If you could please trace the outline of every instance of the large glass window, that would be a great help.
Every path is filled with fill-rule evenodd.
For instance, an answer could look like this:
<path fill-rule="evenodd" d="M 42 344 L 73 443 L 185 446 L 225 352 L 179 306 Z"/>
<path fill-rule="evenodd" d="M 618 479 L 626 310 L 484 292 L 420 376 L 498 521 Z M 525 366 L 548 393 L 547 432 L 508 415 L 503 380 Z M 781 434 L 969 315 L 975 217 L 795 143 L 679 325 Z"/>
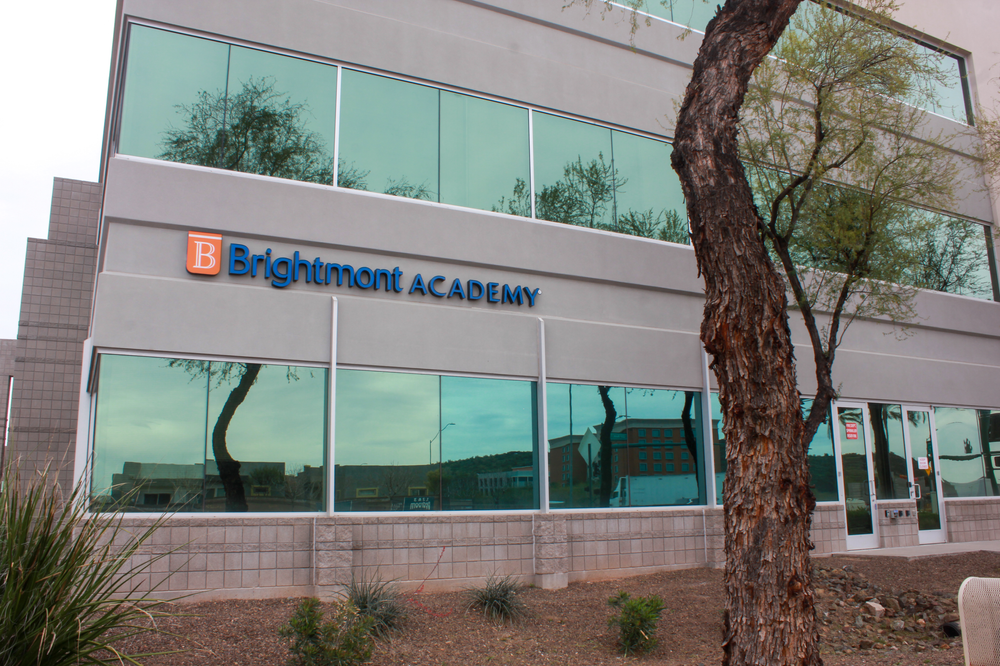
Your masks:
<path fill-rule="evenodd" d="M 162 158 L 167 131 L 185 128 L 193 118 L 189 111 L 203 99 L 207 102 L 225 95 L 230 45 L 141 26 L 132 25 L 130 31 L 118 150 L 124 154 L 150 158 Z M 221 119 L 201 118 L 203 133 L 211 135 L 224 130 Z"/>
<path fill-rule="evenodd" d="M 526 109 L 469 96 L 442 91 L 440 99 L 440 202 L 485 210 L 491 210 L 501 198 L 515 196 L 517 192 L 527 193 L 527 185 L 530 180 L 528 128 L 528 113 Z M 530 217 L 530 208 L 515 213 Z M 517 203 L 526 202 L 526 197 L 522 195 Z"/>
<path fill-rule="evenodd" d="M 224 112 L 226 131 L 218 165 L 226 169 L 331 185 L 335 129 L 337 76 L 336 67 L 236 46 L 231 51 Z M 179 149 L 183 155 L 189 148 L 178 143 L 203 139 L 187 129 L 181 132 L 168 132 L 167 153 Z M 198 112 L 203 113 L 209 110 L 199 105 Z"/>
<path fill-rule="evenodd" d="M 905 49 L 928 65 L 928 72 L 914 83 L 911 94 L 900 98 L 904 103 L 945 116 L 966 124 L 972 124 L 970 100 L 964 59 L 918 41 L 913 38 L 898 33 L 893 40 L 898 48 Z M 801 3 L 790 25 L 790 30 L 810 30 L 816 18 L 810 18 L 809 14 L 828 10 L 841 12 L 845 20 L 865 20 L 843 14 L 841 8 L 830 9 L 828 0 L 814 0 Z M 872 29 L 881 29 L 873 24 Z M 701 3 L 705 0 L 693 0 Z"/>
<path fill-rule="evenodd" d="M 876 492 L 877 499 L 882 500 L 909 499 L 909 481 L 907 469 L 907 460 L 903 435 L 902 408 L 898 405 L 869 403 L 869 413 L 873 437 L 873 449 Z"/>
<path fill-rule="evenodd" d="M 327 414 L 327 370 L 319 368 L 113 355 L 102 355 L 100 360 L 94 433 L 92 497 L 96 507 L 130 511 L 319 511 L 324 509 Z"/>
<path fill-rule="evenodd" d="M 984 458 L 983 433 L 988 437 L 995 436 L 984 423 L 983 415 L 988 413 L 967 408 L 935 408 L 935 416 L 943 490 L 945 497 L 970 497 L 997 495 L 996 478 L 987 475 Z"/>
<path fill-rule="evenodd" d="M 117 150 L 124 154 L 202 165 L 318 183 L 332 183 L 335 170 L 339 186 L 519 215 L 536 218 L 679 243 L 689 243 L 684 201 L 678 177 L 670 165 L 670 143 L 546 113 L 533 112 L 534 173 L 530 174 L 529 109 L 345 68 L 340 102 L 339 155 L 334 156 L 338 67 L 133 24 L 130 31 Z M 920 234 L 921 242 L 910 250 L 920 258 L 919 266 L 899 280 L 919 287 L 985 298 L 1000 298 L 990 262 L 989 228 L 970 222 L 937 215 L 936 234 Z M 715 13 L 715 5 L 701 0 L 667 3 L 649 2 L 651 12 L 696 27 Z M 938 96 L 953 107 L 964 94 L 961 81 Z M 959 59 L 942 55 L 942 68 L 962 70 Z M 795 257 L 807 265 L 838 270 L 804 256 Z"/>
<path fill-rule="evenodd" d="M 654 506 L 705 504 L 705 464 L 702 453 L 700 396 L 699 392 L 548 383 L 547 390 L 550 507 L 555 508 Z M 650 446 L 655 446 L 669 459 L 688 456 L 690 461 L 676 470 L 668 464 L 665 474 L 645 464 Z M 654 427 L 670 431 L 661 442 L 651 442 L 639 435 Z"/>
<path fill-rule="evenodd" d="M 536 217 L 540 219 L 687 244 L 689 240 L 683 197 L 678 177 L 670 165 L 671 147 L 668 143 L 547 114 L 535 113 L 533 117 Z M 503 212 L 517 212 L 500 207 Z"/>
<path fill-rule="evenodd" d="M 608 128 L 542 113 L 533 113 L 533 122 L 536 216 L 541 219 L 591 228 L 610 229 L 614 208 L 614 193 L 618 183 L 612 155 L 611 132 Z"/>
<path fill-rule="evenodd" d="M 535 382 L 342 369 L 337 372 L 337 404 L 335 470 L 336 511 L 489 510 L 538 509 Z"/>
<path fill-rule="evenodd" d="M 949 293 L 966 295 L 984 299 L 1000 299 L 1000 294 L 996 294 L 990 263 L 990 228 L 980 224 L 938 214 L 920 212 L 919 215 L 934 231 L 922 236 L 913 249 L 917 261 L 906 280 L 914 286 Z"/>
<path fill-rule="evenodd" d="M 121 153 L 319 183 L 331 183 L 335 120 L 337 71 L 335 67 L 135 25 L 131 28 L 119 147 Z"/>
<path fill-rule="evenodd" d="M 828 410 L 826 417 L 817 430 L 809 446 L 807 457 L 810 473 L 810 482 L 816 501 L 838 501 L 837 476 L 836 460 L 834 454 L 832 427 Z M 713 433 L 713 445 L 715 449 L 716 468 L 716 502 L 722 505 L 726 455 L 721 404 L 717 393 L 712 393 Z M 812 405 L 812 399 L 807 398 L 802 400 L 803 417 L 807 417 Z"/>
<path fill-rule="evenodd" d="M 439 90 L 430 87 L 345 69 L 343 76 L 341 109 L 339 186 L 372 191 L 438 202 L 439 184 Z"/>
<path fill-rule="evenodd" d="M 614 130 L 612 134 L 614 168 L 617 173 L 614 216 L 615 224 L 614 230 L 623 233 L 684 244 L 690 244 L 684 199 L 679 178 L 671 165 L 670 156 L 673 147 L 668 143 Z"/>

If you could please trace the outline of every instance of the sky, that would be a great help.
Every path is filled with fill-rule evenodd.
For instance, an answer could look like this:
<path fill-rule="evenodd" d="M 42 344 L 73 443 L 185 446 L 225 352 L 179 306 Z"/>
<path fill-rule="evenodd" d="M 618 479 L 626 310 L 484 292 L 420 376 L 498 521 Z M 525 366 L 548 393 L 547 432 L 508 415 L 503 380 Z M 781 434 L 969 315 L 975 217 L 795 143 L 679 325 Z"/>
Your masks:
<path fill-rule="evenodd" d="M 50 0 L 46 2 L 6 2 L 0 42 L 0 62 L 4 62 L 8 91 L 0 108 L 0 120 L 7 129 L 2 143 L 0 166 L 0 339 L 16 338 L 27 238 L 47 238 L 53 177 L 94 181 L 98 179 L 113 30 L 115 0 Z M 19 107 L 12 104 L 15 99 L 24 104 Z"/>

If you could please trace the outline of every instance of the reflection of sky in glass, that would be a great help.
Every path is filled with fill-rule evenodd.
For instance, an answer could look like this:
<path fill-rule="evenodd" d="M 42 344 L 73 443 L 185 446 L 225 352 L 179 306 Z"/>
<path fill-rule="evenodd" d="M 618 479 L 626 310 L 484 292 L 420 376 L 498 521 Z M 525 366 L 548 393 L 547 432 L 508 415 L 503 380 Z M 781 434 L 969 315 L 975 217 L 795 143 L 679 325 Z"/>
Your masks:
<path fill-rule="evenodd" d="M 939 449 L 940 469 L 947 496 L 980 496 L 990 494 L 984 478 L 984 468 L 981 451 L 978 423 L 975 410 L 952 408 L 935 408 L 935 420 Z M 969 460 L 953 460 L 945 458 L 951 456 L 962 457 L 977 455 Z"/>
<path fill-rule="evenodd" d="M 334 147 L 337 67 L 240 47 L 233 47 L 230 61 L 228 91 L 230 96 L 238 95 L 244 85 L 251 77 L 258 81 L 266 78 L 273 83 L 274 92 L 280 95 L 279 101 L 288 98 L 292 104 L 302 104 L 306 110 L 297 117 L 306 130 L 317 133 L 322 136 L 326 144 L 326 153 L 332 158 Z"/>
<path fill-rule="evenodd" d="M 337 465 L 422 465 L 439 462 L 439 452 L 443 446 L 444 462 L 513 451 L 532 451 L 535 428 L 532 417 L 532 382 L 340 369 L 337 373 L 337 405 L 335 461 Z M 439 428 L 450 423 L 454 424 L 439 432 Z"/>
<path fill-rule="evenodd" d="M 704 32 L 708 23 L 714 16 L 718 8 L 718 0 L 666 0 L 646 0 L 639 8 L 639 10 L 699 31 Z"/>
<path fill-rule="evenodd" d="M 441 377 L 442 424 L 456 423 L 441 433 L 443 452 L 442 457 L 445 462 L 473 457 L 517 451 L 532 451 L 535 425 L 532 416 L 532 382 L 455 377 Z"/>
<path fill-rule="evenodd" d="M 629 388 L 626 392 L 627 417 L 643 419 L 681 419 L 686 395 L 682 391 Z M 695 430 L 698 431 L 698 420 L 700 416 L 700 399 L 697 393 L 692 404 L 691 417 L 694 421 Z"/>
<path fill-rule="evenodd" d="M 639 213 L 652 209 L 654 217 L 665 210 L 676 210 L 685 219 L 686 211 L 679 178 L 672 168 L 670 161 L 672 146 L 667 143 L 613 130 L 613 145 L 614 165 L 625 184 L 616 190 L 616 209 L 619 216 L 627 214 L 630 210 Z"/>
<path fill-rule="evenodd" d="M 918 106 L 966 124 L 968 120 L 966 108 L 959 61 L 957 57 L 943 54 L 931 48 L 918 44 L 917 48 L 923 56 L 936 59 L 936 68 L 943 80 L 929 82 L 936 98 L 933 102 L 925 101 Z"/>
<path fill-rule="evenodd" d="M 511 198 L 518 177 L 527 184 L 529 179 L 528 113 L 525 109 L 468 96 L 441 91 L 440 145 L 441 202 L 488 210 L 503 197 Z"/>
<path fill-rule="evenodd" d="M 100 361 L 100 376 L 95 420 L 93 490 L 98 495 L 112 485 L 112 475 L 121 473 L 125 462 L 191 465 L 204 464 L 206 408 L 206 383 L 204 378 L 194 378 L 182 369 L 167 367 L 167 360 L 159 358 L 103 355 Z"/>
<path fill-rule="evenodd" d="M 439 376 L 431 375 L 337 369 L 335 465 L 388 464 L 407 465 L 428 464 L 431 449 L 433 462 L 438 462 L 436 445 L 431 447 L 429 443 L 439 431 Z"/>
<path fill-rule="evenodd" d="M 581 435 L 591 428 L 597 435 L 605 420 L 605 410 L 597 386 L 587 385 L 574 385 L 572 388 L 573 434 Z M 626 414 L 625 398 L 625 389 L 621 387 L 610 387 L 609 396 L 613 403 L 619 420 Z M 552 433 L 548 433 L 551 438 Z"/>
<path fill-rule="evenodd" d="M 249 390 L 245 400 L 236 410 L 227 432 L 227 447 L 231 456 L 242 462 L 285 462 L 285 474 L 297 473 L 307 465 L 315 467 L 322 466 L 324 461 L 327 370 L 321 368 L 293 367 L 290 375 L 287 366 L 265 365 Z M 214 380 L 211 384 L 209 403 L 207 458 L 214 461 L 211 441 L 213 428 L 224 405 L 232 391 L 239 384 L 240 372 L 218 386 Z M 213 375 L 222 363 L 213 362 Z"/>
<path fill-rule="evenodd" d="M 209 394 L 208 362 L 193 362 L 186 367 L 170 367 L 166 358 L 101 355 L 94 439 L 94 490 L 98 493 L 111 486 L 113 475 L 121 473 L 125 462 L 187 466 L 188 470 L 164 470 L 161 475 L 144 467 L 142 474 L 152 478 L 192 478 L 196 470 L 199 480 L 207 457 L 211 460 L 211 434 L 223 404 L 239 381 L 239 373 L 217 387 L 213 377 Z M 289 379 L 286 366 L 263 366 L 257 382 L 251 387 L 245 400 L 236 410 L 227 432 L 228 451 L 240 462 L 283 462 L 287 474 L 299 472 L 306 465 L 317 467 L 324 465 L 327 370 L 320 368 L 292 368 L 298 379 Z M 223 363 L 213 363 L 213 376 Z"/>
<path fill-rule="evenodd" d="M 121 153 L 156 159 L 163 151 L 162 141 L 166 130 L 186 126 L 187 116 L 177 105 L 190 105 L 197 102 L 200 90 L 213 94 L 222 94 L 226 87 L 226 73 L 229 45 L 140 26 L 132 26 L 130 30 L 127 76 L 122 111 L 121 129 L 118 149 Z"/>
<path fill-rule="evenodd" d="M 436 201 L 438 192 L 438 141 L 439 91 L 433 88 L 350 70 L 343 70 L 340 135 L 340 158 L 347 167 L 369 172 L 366 179 L 369 191 L 384 192 L 390 179 L 397 185 L 404 179 L 412 186 L 425 185 L 430 191 L 430 199 Z"/>

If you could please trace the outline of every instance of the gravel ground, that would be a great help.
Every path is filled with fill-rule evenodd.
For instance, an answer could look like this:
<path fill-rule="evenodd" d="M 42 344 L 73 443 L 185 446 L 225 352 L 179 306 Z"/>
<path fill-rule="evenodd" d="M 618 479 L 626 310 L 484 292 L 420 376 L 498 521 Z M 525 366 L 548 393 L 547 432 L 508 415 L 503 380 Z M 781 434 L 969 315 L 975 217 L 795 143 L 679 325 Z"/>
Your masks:
<path fill-rule="evenodd" d="M 372 662 L 376 666 L 489 664 L 582 666 L 624 663 L 616 651 L 615 636 L 607 623 L 611 610 L 606 600 L 622 589 L 634 595 L 658 594 L 666 604 L 658 629 L 659 646 L 636 661 L 674 666 L 719 663 L 721 658 L 723 592 L 721 570 L 691 569 L 599 582 L 573 584 L 563 590 L 524 589 L 523 596 L 531 614 L 529 620 L 513 626 L 497 626 L 467 609 L 463 593 L 406 594 L 411 615 L 402 630 L 376 647 Z M 946 639 L 940 629 L 943 622 L 955 618 L 955 596 L 963 579 L 969 576 L 1000 577 L 1000 553 L 976 552 L 911 560 L 883 557 L 818 558 L 814 561 L 818 612 L 823 632 L 822 657 L 828 666 L 871 664 L 955 666 L 965 663 L 960 638 Z M 173 654 L 143 659 L 148 666 L 224 665 L 273 666 L 286 662 L 288 653 L 276 632 L 296 608 L 297 599 L 182 604 L 172 608 L 185 616 L 159 621 L 159 628 L 172 634 L 133 639 L 129 651 L 184 650 Z"/>

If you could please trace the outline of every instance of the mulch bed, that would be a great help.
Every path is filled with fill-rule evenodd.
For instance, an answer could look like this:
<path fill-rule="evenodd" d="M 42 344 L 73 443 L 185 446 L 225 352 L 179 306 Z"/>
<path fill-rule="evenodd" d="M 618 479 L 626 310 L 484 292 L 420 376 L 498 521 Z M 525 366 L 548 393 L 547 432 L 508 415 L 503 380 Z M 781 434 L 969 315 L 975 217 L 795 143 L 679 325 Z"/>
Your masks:
<path fill-rule="evenodd" d="M 531 614 L 527 621 L 509 626 L 496 626 L 468 608 L 464 593 L 407 594 L 410 616 L 402 630 L 377 646 L 371 663 L 377 666 L 494 664 L 575 666 L 617 664 L 628 661 L 675 666 L 720 663 L 721 655 L 723 592 L 721 570 L 689 569 L 590 583 L 575 583 L 562 590 L 525 589 L 522 594 Z M 816 558 L 817 612 L 823 633 L 822 654 L 827 665 L 888 664 L 903 666 L 964 664 L 961 638 L 946 638 L 940 629 L 943 622 L 956 618 L 955 597 L 962 580 L 969 576 L 1000 577 L 1000 553 L 978 552 L 911 560 L 883 557 Z M 180 603 L 171 609 L 184 615 L 158 621 L 158 628 L 173 635 L 151 634 L 130 641 L 128 651 L 184 651 L 141 660 L 150 666 L 222 665 L 273 666 L 285 663 L 290 655 L 277 632 L 295 609 L 298 599 Z M 617 653 L 615 632 L 607 623 L 613 611 L 606 602 L 621 589 L 633 595 L 658 594 L 666 603 L 657 634 L 659 645 L 640 658 L 624 658 Z"/>

